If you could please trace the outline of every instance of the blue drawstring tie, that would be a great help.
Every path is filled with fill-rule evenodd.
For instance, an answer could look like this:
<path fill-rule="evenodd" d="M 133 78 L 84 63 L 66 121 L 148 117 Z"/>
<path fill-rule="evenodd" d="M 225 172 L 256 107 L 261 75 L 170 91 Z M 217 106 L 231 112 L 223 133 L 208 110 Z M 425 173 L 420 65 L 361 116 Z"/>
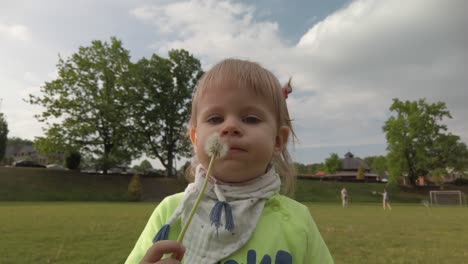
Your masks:
<path fill-rule="evenodd" d="M 153 242 L 154 243 L 161 240 L 168 240 L 169 233 L 170 229 L 170 225 L 168 224 L 164 224 L 153 239 L 152 243 Z"/>
<path fill-rule="evenodd" d="M 224 207 L 225 215 L 225 230 L 232 232 L 235 228 L 232 215 L 232 210 L 230 205 L 226 202 L 217 201 L 212 209 L 210 213 L 210 216 L 211 224 L 216 226 L 217 231 L 221 224 L 221 216 L 222 210 Z"/>
<path fill-rule="evenodd" d="M 232 232 L 235 228 L 233 220 L 232 211 L 231 206 L 226 202 L 217 201 L 211 211 L 210 216 L 211 224 L 216 226 L 217 231 L 221 224 L 221 218 L 222 210 L 224 207 L 225 223 L 225 230 Z M 155 236 L 152 241 L 154 243 L 161 240 L 168 240 L 170 229 L 170 224 L 164 224 Z"/>

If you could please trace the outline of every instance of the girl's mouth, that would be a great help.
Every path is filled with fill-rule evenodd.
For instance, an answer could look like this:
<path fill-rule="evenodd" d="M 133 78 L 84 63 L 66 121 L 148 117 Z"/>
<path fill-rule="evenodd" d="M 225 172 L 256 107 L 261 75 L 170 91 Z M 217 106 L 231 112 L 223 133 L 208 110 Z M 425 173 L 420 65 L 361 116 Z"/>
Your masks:
<path fill-rule="evenodd" d="M 231 154 L 235 154 L 239 153 L 246 152 L 245 150 L 240 148 L 234 147 L 230 147 L 228 153 Z"/>

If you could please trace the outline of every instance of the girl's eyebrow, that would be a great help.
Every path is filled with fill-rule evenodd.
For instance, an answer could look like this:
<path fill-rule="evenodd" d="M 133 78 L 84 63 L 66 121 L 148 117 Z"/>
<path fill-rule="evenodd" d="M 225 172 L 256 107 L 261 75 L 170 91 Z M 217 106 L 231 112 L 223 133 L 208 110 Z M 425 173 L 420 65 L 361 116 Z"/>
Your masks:
<path fill-rule="evenodd" d="M 223 112 L 223 110 L 222 106 L 211 106 L 206 108 L 201 111 L 200 110 L 200 115 L 202 116 L 207 114 L 218 113 Z"/>
<path fill-rule="evenodd" d="M 253 112 L 258 113 L 262 115 L 266 115 L 268 112 L 265 108 L 261 107 L 258 105 L 251 105 L 242 109 L 243 112 Z"/>

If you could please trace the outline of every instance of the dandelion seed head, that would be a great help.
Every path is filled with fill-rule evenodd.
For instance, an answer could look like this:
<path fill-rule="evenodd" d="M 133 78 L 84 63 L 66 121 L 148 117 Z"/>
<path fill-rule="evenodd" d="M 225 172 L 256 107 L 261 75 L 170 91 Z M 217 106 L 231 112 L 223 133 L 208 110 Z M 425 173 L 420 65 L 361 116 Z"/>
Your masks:
<path fill-rule="evenodd" d="M 227 153 L 228 149 L 228 147 L 220 138 L 218 133 L 213 133 L 213 134 L 209 136 L 205 144 L 205 150 L 208 156 L 214 156 L 218 158 L 224 157 Z"/>

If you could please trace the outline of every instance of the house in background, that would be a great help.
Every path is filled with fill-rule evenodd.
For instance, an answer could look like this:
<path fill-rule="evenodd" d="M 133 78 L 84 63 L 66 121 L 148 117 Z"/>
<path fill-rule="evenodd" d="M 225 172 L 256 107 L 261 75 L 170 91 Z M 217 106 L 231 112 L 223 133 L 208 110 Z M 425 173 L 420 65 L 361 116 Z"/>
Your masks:
<path fill-rule="evenodd" d="M 326 175 L 321 174 L 321 179 L 325 180 L 340 181 L 361 181 L 374 182 L 381 181 L 381 177 L 376 174 L 371 172 L 370 168 L 367 163 L 363 160 L 354 157 L 354 156 L 351 152 L 345 153 L 345 158 L 341 159 L 342 165 L 340 170 L 333 174 L 324 174 Z M 363 171 L 364 179 L 360 180 L 358 178 L 358 171 L 361 166 Z"/>
<path fill-rule="evenodd" d="M 61 153 L 57 153 L 57 155 L 53 157 L 48 157 L 38 154 L 34 148 L 32 144 L 24 144 L 20 145 L 15 145 L 6 147 L 5 157 L 11 157 L 13 162 L 24 160 L 30 160 L 40 164 L 56 163 L 60 163 L 60 164 L 64 162 L 64 155 Z"/>

